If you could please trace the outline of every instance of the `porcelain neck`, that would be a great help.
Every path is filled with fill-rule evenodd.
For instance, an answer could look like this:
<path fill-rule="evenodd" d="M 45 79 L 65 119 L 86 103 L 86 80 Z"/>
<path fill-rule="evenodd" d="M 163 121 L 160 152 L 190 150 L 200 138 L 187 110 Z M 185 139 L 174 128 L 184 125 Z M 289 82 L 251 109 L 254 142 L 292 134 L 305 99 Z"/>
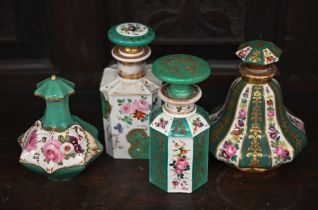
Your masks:
<path fill-rule="evenodd" d="M 196 102 L 201 98 L 202 94 L 202 92 L 200 88 L 196 85 L 193 86 L 194 90 L 193 95 L 191 98 L 185 99 L 179 99 L 171 98 L 168 93 L 168 89 L 169 85 L 168 86 L 167 84 L 162 86 L 161 90 L 159 92 L 159 97 L 165 102 L 163 106 L 163 111 L 168 114 L 173 116 L 174 117 L 186 117 L 191 115 L 196 112 L 196 107 L 195 102 Z"/>
<path fill-rule="evenodd" d="M 62 130 L 67 128 L 74 123 L 73 122 L 73 121 L 70 113 L 68 99 L 69 101 L 69 97 L 66 97 L 62 100 L 47 100 L 46 103 L 46 109 L 43 117 L 42 118 L 43 127 L 47 129 L 60 129 Z"/>
<path fill-rule="evenodd" d="M 151 52 L 150 48 L 147 46 L 134 47 L 114 46 L 112 50 L 112 56 L 117 60 L 118 64 L 118 72 L 119 76 L 125 79 L 138 79 L 144 76 L 145 74 L 145 60 L 150 56 Z"/>
<path fill-rule="evenodd" d="M 240 69 L 240 73 L 244 80 L 245 80 L 249 83 L 256 84 L 264 84 L 269 82 L 277 73 L 277 68 L 275 64 L 272 64 L 264 66 L 253 65 L 244 63 L 241 63 L 239 67 Z"/>
<path fill-rule="evenodd" d="M 185 105 L 179 104 L 174 104 L 166 102 L 163 106 L 163 109 L 166 113 L 175 117 L 186 117 L 191 115 L 196 112 L 196 105 L 194 103 L 188 104 L 183 104 Z"/>
<path fill-rule="evenodd" d="M 141 62 L 131 63 L 124 62 L 118 61 L 118 75 L 123 78 L 126 79 L 139 79 L 145 76 L 145 65 L 146 65 L 144 61 Z"/>

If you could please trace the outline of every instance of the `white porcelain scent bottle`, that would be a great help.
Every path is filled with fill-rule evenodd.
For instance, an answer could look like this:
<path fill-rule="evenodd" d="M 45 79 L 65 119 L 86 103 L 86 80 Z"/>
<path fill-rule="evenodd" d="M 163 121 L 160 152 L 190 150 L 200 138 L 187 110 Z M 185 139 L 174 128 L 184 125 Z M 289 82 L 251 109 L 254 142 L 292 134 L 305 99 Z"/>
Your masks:
<path fill-rule="evenodd" d="M 108 33 L 108 37 L 115 45 L 112 50 L 112 55 L 118 63 L 105 68 L 101 82 L 100 88 L 102 104 L 106 152 L 114 158 L 127 159 L 148 159 L 149 153 L 149 115 L 152 109 L 160 105 L 160 100 L 158 97 L 158 91 L 162 83 L 151 74 L 151 65 L 146 65 L 145 60 L 151 55 L 151 50 L 147 45 L 155 39 L 155 34 L 152 29 L 144 25 L 137 23 L 123 23 L 112 27 Z"/>

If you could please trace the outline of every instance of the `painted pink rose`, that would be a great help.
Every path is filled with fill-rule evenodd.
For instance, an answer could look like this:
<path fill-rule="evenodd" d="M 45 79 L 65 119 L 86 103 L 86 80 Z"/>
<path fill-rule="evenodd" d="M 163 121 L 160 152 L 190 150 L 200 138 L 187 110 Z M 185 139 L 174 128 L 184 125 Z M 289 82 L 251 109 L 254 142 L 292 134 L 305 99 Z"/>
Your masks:
<path fill-rule="evenodd" d="M 47 161 L 52 161 L 56 163 L 57 163 L 61 162 L 64 158 L 64 155 L 61 150 L 61 143 L 59 141 L 55 140 L 49 140 L 44 144 L 43 148 L 43 152 L 45 157 Z"/>
<path fill-rule="evenodd" d="M 37 147 L 37 136 L 36 129 L 34 129 L 29 136 L 28 141 L 26 147 L 26 151 L 30 152 L 36 149 Z"/>
<path fill-rule="evenodd" d="M 284 149 L 281 147 L 275 147 L 274 151 L 278 156 L 282 157 L 284 154 Z"/>
<path fill-rule="evenodd" d="M 226 148 L 226 152 L 229 157 L 231 157 L 236 154 L 237 149 L 236 148 L 234 145 L 228 145 Z"/>
<path fill-rule="evenodd" d="M 189 163 L 183 158 L 178 158 L 176 162 L 175 172 L 176 174 L 180 174 L 184 172 L 183 171 L 187 170 L 188 166 L 189 168 Z"/>
<path fill-rule="evenodd" d="M 276 113 L 272 110 L 270 110 L 269 112 L 268 110 L 268 115 L 270 118 L 274 116 L 275 114 Z"/>
<path fill-rule="evenodd" d="M 284 159 L 288 157 L 289 157 L 289 151 L 284 149 L 281 147 L 275 147 L 274 151 L 279 157 Z"/>
<path fill-rule="evenodd" d="M 148 102 L 144 99 L 140 99 L 138 100 L 134 100 L 133 104 L 134 104 L 135 107 L 141 111 L 148 111 L 149 107 L 149 106 Z"/>
<path fill-rule="evenodd" d="M 289 157 L 289 151 L 288 150 L 284 150 L 283 158 L 285 158 Z"/>
<path fill-rule="evenodd" d="M 121 107 L 121 111 L 125 114 L 129 115 L 133 113 L 135 110 L 135 109 L 134 105 L 127 103 L 128 104 L 123 104 Z"/>
<path fill-rule="evenodd" d="M 247 110 L 241 109 L 239 111 L 239 116 L 242 117 L 246 117 L 247 112 L 245 111 Z"/>

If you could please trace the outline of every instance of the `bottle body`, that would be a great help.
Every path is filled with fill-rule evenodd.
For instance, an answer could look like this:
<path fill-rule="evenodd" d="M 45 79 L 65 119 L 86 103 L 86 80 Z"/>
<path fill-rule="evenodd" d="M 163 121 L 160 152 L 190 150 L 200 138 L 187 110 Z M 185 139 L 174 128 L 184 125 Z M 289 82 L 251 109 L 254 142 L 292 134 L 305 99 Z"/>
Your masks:
<path fill-rule="evenodd" d="M 163 107 L 160 107 L 152 111 L 151 115 L 150 144 L 149 176 L 150 182 L 167 192 L 184 193 L 190 193 L 192 192 L 207 182 L 208 176 L 208 157 L 209 135 L 209 129 L 208 116 L 205 110 L 198 106 L 197 105 L 193 113 L 186 115 L 177 117 L 165 111 Z"/>
<path fill-rule="evenodd" d="M 158 90 L 161 84 L 162 83 L 153 77 L 150 69 L 151 65 L 146 65 L 145 70 L 145 75 L 141 75 L 141 77 L 137 79 L 136 78 L 126 79 L 118 75 L 118 68 L 117 64 L 105 69 L 104 72 L 100 87 L 103 112 L 103 119 L 105 138 L 106 152 L 114 158 L 127 159 L 148 159 L 149 155 L 149 115 L 152 109 L 159 106 L 161 102 L 158 96 Z"/>
<path fill-rule="evenodd" d="M 304 125 L 302 121 L 288 112 L 283 104 L 281 90 L 277 81 L 273 79 L 259 83 L 252 83 L 240 77 L 234 81 L 231 87 L 226 101 L 222 108 L 210 117 L 211 122 L 210 137 L 210 152 L 218 159 L 234 166 L 242 171 L 260 172 L 277 167 L 280 165 L 291 161 L 296 157 L 306 144 L 307 140 L 305 134 Z"/>
<path fill-rule="evenodd" d="M 98 131 L 96 128 L 80 118 L 71 114 L 69 110 L 69 95 L 74 93 L 74 83 L 62 78 L 57 78 L 54 74 L 51 77 L 37 84 L 37 89 L 34 94 L 46 100 L 46 108 L 43 117 L 37 121 L 25 132 L 19 137 L 18 142 L 22 148 L 22 152 L 20 156 L 20 163 L 29 169 L 37 173 L 44 175 L 49 179 L 57 181 L 65 181 L 70 179 L 79 174 L 82 170 L 102 153 L 103 147 L 98 140 Z"/>

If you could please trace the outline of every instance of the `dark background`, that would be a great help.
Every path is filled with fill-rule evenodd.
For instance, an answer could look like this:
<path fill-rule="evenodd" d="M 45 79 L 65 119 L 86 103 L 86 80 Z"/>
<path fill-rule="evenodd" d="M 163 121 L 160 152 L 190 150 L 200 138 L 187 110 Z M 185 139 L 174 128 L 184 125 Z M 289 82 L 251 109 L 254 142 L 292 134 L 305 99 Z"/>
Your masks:
<path fill-rule="evenodd" d="M 212 0 L 184 0 L 180 1 L 164 0 L 136 0 L 132 1 L 118 0 L 93 0 L 89 1 L 67 0 L 0 0 L 0 78 L 1 108 L 0 127 L 11 130 L 4 135 L 8 137 L 16 136 L 23 131 L 35 120 L 40 117 L 43 111 L 43 103 L 34 97 L 35 84 L 54 73 L 75 82 L 77 94 L 71 98 L 71 110 L 86 119 L 97 122 L 97 126 L 101 128 L 101 115 L 95 111 L 100 109 L 98 90 L 103 68 L 113 61 L 110 52 L 112 45 L 107 39 L 107 30 L 112 25 L 127 21 L 134 21 L 144 23 L 154 28 L 158 37 L 151 45 L 152 53 L 150 61 L 166 54 L 177 53 L 187 53 L 199 56 L 209 61 L 213 70 L 212 76 L 201 84 L 204 94 L 200 102 L 207 110 L 211 110 L 223 102 L 230 84 L 238 74 L 239 59 L 234 54 L 239 43 L 246 40 L 261 39 L 272 41 L 284 50 L 279 65 L 280 74 L 277 78 L 282 86 L 286 107 L 305 121 L 309 139 L 318 139 L 316 121 L 317 117 L 318 75 L 316 68 L 318 53 L 318 21 L 316 13 L 315 1 L 281 0 Z M 14 123 L 22 118 L 21 127 L 16 127 Z"/>
<path fill-rule="evenodd" d="M 229 0 L 225 1 L 217 0 L 184 0 L 180 1 L 164 0 L 136 0 L 132 1 L 118 0 L 93 0 L 89 1 L 67 0 L 27 0 L 0 0 L 0 92 L 2 96 L 0 127 L 4 128 L 11 127 L 13 133 L 8 132 L 6 136 L 16 136 L 25 129 L 42 114 L 43 110 L 39 99 L 34 98 L 32 93 L 35 89 L 35 84 L 54 73 L 75 82 L 77 86 L 77 95 L 71 98 L 71 107 L 74 112 L 80 111 L 87 120 L 99 119 L 97 126 L 101 128 L 101 116 L 96 114 L 96 110 L 100 108 L 98 97 L 98 88 L 103 68 L 113 60 L 110 53 L 112 45 L 107 39 L 107 30 L 112 25 L 127 21 L 135 21 L 147 24 L 155 29 L 157 36 L 156 40 L 150 45 L 153 53 L 150 59 L 155 59 L 165 54 L 178 53 L 187 53 L 199 56 L 209 61 L 213 70 L 212 76 L 206 81 L 201 84 L 204 95 L 200 102 L 207 110 L 211 110 L 223 102 L 230 84 L 238 74 L 238 67 L 239 59 L 235 57 L 235 50 L 240 42 L 255 39 L 262 39 L 272 41 L 284 50 L 279 66 L 280 74 L 277 78 L 281 84 L 285 98 L 285 106 L 305 121 L 309 139 L 318 139 L 315 121 L 317 117 L 318 75 L 316 68 L 318 56 L 318 23 L 314 1 L 280 0 Z M 14 128 L 14 121 L 22 118 L 26 119 L 20 128 Z M 14 117 L 9 123 L 5 116 Z M 78 95 L 87 96 L 83 102 Z M 84 114 L 80 109 L 80 105 L 85 108 Z M 89 107 L 81 105 L 83 103 L 90 104 Z"/>
<path fill-rule="evenodd" d="M 224 101 L 231 82 L 237 77 L 239 60 L 234 54 L 239 43 L 247 40 L 260 39 L 271 41 L 284 50 L 279 64 L 280 75 L 276 77 L 282 86 L 285 106 L 305 122 L 309 143 L 304 152 L 312 147 L 310 143 L 318 140 L 317 124 L 318 114 L 318 73 L 316 68 L 318 57 L 318 15 L 315 1 L 279 0 L 136 0 L 0 0 L 0 124 L 1 160 L 5 170 L 13 170 L 5 175 L 1 175 L 2 179 L 15 180 L 9 173 L 20 173 L 36 181 L 38 177 L 18 167 L 17 160 L 20 151 L 16 142 L 17 137 L 42 115 L 45 107 L 43 101 L 33 95 L 36 83 L 54 74 L 61 76 L 76 83 L 76 95 L 71 97 L 71 111 L 98 127 L 102 134 L 102 118 L 98 90 L 103 68 L 113 61 L 110 52 L 113 44 L 108 41 L 106 36 L 109 26 L 123 22 L 142 22 L 154 28 L 157 36 L 155 41 L 150 46 L 153 52 L 150 61 L 164 55 L 174 53 L 186 53 L 196 55 L 208 60 L 212 67 L 212 76 L 199 85 L 203 88 L 203 97 L 198 103 L 210 111 Z M 12 204 L 12 198 L 19 190 L 20 208 L 32 201 L 31 197 L 23 198 L 23 181 L 19 180 L 20 185 L 15 185 L 15 191 L 11 191 L 7 185 L 1 185 L 0 198 L 4 206 Z M 314 170 L 310 163 L 305 161 L 289 169 L 286 176 L 292 178 L 284 180 L 284 186 L 289 186 L 289 180 L 297 182 L 302 165 L 306 165 L 308 174 Z M 274 189 L 282 190 L 281 186 L 275 185 L 278 173 L 261 179 L 273 182 Z M 217 176 L 218 170 L 230 170 L 216 164 L 210 176 Z M 88 179 L 94 187 L 99 182 L 84 173 L 81 179 Z M 256 198 L 259 188 L 255 187 L 252 196 L 255 201 L 261 200 Z M 238 171 L 234 179 L 247 180 Z M 318 180 L 312 173 L 303 179 Z M 317 159 L 306 155 L 302 160 L 312 160 Z M 50 189 L 55 190 L 58 185 L 49 184 Z M 258 206 L 254 203 L 245 207 L 245 209 Z M 298 186 L 304 188 L 304 182 L 298 181 Z M 306 195 L 314 196 L 313 191 L 308 190 Z M 157 197 L 154 201 L 160 202 L 161 198 Z M 258 178 L 248 177 L 257 182 Z M 241 193 L 240 189 L 236 189 L 236 194 Z M 210 186 L 214 187 L 214 182 L 209 182 Z M 292 191 L 289 198 L 294 199 Z M 116 160 L 110 163 L 116 166 Z M 317 154 L 313 149 L 311 155 Z M 44 177 L 41 183 L 46 184 Z M 104 166 L 99 162 L 99 168 Z M 2 194 L 7 187 L 7 193 Z M 201 194 L 196 194 L 199 200 Z M 283 200 L 283 204 L 290 200 Z"/>

